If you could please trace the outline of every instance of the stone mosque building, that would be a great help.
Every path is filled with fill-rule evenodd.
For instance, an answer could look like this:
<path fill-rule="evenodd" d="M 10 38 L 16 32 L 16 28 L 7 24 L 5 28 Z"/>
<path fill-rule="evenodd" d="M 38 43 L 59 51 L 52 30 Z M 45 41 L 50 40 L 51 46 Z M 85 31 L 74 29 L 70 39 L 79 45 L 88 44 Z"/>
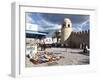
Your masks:
<path fill-rule="evenodd" d="M 63 46 L 73 48 L 80 48 L 83 44 L 87 45 L 88 49 L 90 46 L 89 47 L 90 43 L 89 41 L 90 36 L 89 38 L 90 32 L 89 30 L 87 31 L 74 32 L 72 29 L 72 23 L 70 19 L 69 18 L 65 18 L 61 28 L 59 33 L 59 31 L 58 31 L 53 34 L 54 36 L 51 37 L 52 43 L 51 43 L 50 44 L 51 46 L 53 42 L 55 44 L 60 44 L 61 48 Z M 27 30 L 26 31 L 26 44 L 28 48 L 30 45 L 30 43 L 33 44 L 33 47 L 36 48 L 35 50 L 37 51 L 37 46 L 38 46 L 37 43 L 42 44 L 46 41 L 42 41 L 45 39 L 47 39 L 46 36 L 48 33 L 44 32 L 33 31 L 31 32 Z"/>
<path fill-rule="evenodd" d="M 89 30 L 87 31 L 73 32 L 72 27 L 72 23 L 70 19 L 69 18 L 65 18 L 64 21 L 64 22 L 61 29 L 61 43 L 62 45 L 66 45 L 68 47 L 75 48 L 79 48 L 83 45 L 85 45 L 83 44 L 87 45 L 88 49 L 90 46 L 89 47 L 90 43 L 89 45 L 90 41 L 89 43 L 90 40 L 90 36 L 89 38 L 90 32 Z"/>

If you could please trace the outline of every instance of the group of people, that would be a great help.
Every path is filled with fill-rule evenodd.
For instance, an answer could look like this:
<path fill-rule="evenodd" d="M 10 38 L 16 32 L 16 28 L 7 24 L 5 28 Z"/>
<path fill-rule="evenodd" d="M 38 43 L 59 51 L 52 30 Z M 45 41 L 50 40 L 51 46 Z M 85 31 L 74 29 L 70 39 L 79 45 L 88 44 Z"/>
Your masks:
<path fill-rule="evenodd" d="M 83 53 L 87 53 L 89 49 L 87 45 L 84 43 L 83 42 L 80 46 L 81 49 L 83 49 Z"/>

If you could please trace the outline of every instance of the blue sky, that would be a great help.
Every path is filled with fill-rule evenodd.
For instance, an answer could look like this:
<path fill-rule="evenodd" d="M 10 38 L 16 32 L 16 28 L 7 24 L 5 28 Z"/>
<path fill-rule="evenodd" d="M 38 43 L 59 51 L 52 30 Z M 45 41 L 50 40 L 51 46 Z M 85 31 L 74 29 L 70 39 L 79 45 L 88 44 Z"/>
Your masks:
<path fill-rule="evenodd" d="M 72 22 L 72 27 L 74 32 L 82 31 L 85 30 L 89 30 L 90 26 L 90 22 L 89 17 L 90 19 L 89 15 L 82 15 L 68 14 L 61 14 L 47 13 L 40 13 L 30 12 L 26 12 L 26 23 L 32 24 L 34 28 L 37 26 L 39 31 L 52 31 L 58 29 L 60 29 L 63 22 L 64 18 L 70 18 Z"/>

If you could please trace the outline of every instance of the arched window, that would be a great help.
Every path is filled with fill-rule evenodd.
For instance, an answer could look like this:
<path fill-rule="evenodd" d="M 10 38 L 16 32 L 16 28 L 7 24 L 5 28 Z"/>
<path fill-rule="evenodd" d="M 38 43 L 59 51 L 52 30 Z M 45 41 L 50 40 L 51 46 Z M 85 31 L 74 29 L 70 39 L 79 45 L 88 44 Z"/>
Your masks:
<path fill-rule="evenodd" d="M 70 24 L 68 24 L 68 27 L 70 27 Z"/>

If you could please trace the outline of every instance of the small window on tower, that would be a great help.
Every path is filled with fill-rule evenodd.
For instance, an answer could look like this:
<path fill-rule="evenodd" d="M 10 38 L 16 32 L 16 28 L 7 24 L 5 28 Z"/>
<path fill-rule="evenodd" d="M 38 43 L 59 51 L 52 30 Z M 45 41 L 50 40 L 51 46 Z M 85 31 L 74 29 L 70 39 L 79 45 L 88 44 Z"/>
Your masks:
<path fill-rule="evenodd" d="M 68 27 L 70 27 L 70 24 L 68 24 Z"/>

